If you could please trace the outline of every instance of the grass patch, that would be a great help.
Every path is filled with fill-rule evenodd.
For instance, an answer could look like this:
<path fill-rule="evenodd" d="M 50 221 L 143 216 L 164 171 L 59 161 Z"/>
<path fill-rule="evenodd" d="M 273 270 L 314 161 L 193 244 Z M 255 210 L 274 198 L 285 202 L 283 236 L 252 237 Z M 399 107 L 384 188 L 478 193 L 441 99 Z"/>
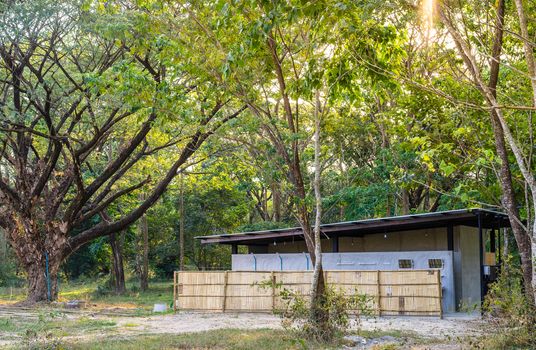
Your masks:
<path fill-rule="evenodd" d="M 378 330 L 359 330 L 354 333 L 367 339 L 378 338 L 385 336 L 391 336 L 395 338 L 418 338 L 418 335 L 414 332 L 409 331 L 393 330 L 389 330 L 385 331 L 377 329 Z"/>
<path fill-rule="evenodd" d="M 10 318 L 0 318 L 0 333 L 13 333 L 17 331 L 18 329 L 18 325 Z"/>
<path fill-rule="evenodd" d="M 155 303 L 164 303 L 171 305 L 173 297 L 171 281 L 161 281 L 151 282 L 147 291 L 142 292 L 137 289 L 137 283 L 131 282 L 127 283 L 127 292 L 123 295 L 116 295 L 111 292 L 103 290 L 100 283 L 96 281 L 84 282 L 60 283 L 60 289 L 58 301 L 79 300 L 85 300 L 100 307 L 140 308 L 147 310 L 151 309 Z M 24 300 L 26 296 L 26 288 L 20 288 L 0 287 L 0 304 L 6 304 L 13 303 Z"/>
<path fill-rule="evenodd" d="M 525 350 L 536 349 L 536 335 L 530 330 L 522 328 L 518 328 L 516 329 L 503 329 L 503 330 L 494 332 L 484 337 L 477 338 L 470 341 L 469 344 L 475 349 L 514 349 Z"/>
<path fill-rule="evenodd" d="M 134 328 L 139 326 L 139 324 L 133 323 L 125 323 L 123 326 L 126 328 Z"/>
<path fill-rule="evenodd" d="M 81 317 L 83 318 L 78 319 L 74 325 L 70 327 L 68 325 L 67 327 L 74 331 L 74 330 L 87 331 L 92 331 L 101 330 L 105 328 L 115 327 L 118 324 L 114 321 L 108 320 L 95 319 L 91 319 L 86 317 Z"/>
<path fill-rule="evenodd" d="M 26 292 L 25 288 L 17 287 L 0 287 L 0 305 L 2 304 L 6 304 L 18 302 L 24 300 L 26 296 Z"/>
<path fill-rule="evenodd" d="M 104 319 L 92 319 L 87 317 L 83 317 L 75 320 L 67 319 L 64 314 L 55 312 L 53 313 L 40 313 L 37 318 L 29 318 L 13 316 L 0 318 L 0 333 L 10 333 L 17 336 L 24 337 L 30 335 L 47 335 L 57 337 L 76 335 L 84 333 L 91 333 L 100 332 L 117 326 L 116 322 Z"/>
<path fill-rule="evenodd" d="M 296 340 L 291 338 L 288 333 L 280 330 L 261 329 L 259 330 L 249 330 L 226 329 L 195 333 L 187 333 L 179 335 L 174 335 L 164 334 L 158 335 L 130 337 L 127 339 L 111 339 L 72 344 L 63 344 L 66 349 L 81 350 L 116 350 L 130 349 L 134 350 L 187 349 L 205 349 L 232 350 L 269 349 L 273 350 L 294 349 L 336 349 L 338 344 L 330 346 Z"/>

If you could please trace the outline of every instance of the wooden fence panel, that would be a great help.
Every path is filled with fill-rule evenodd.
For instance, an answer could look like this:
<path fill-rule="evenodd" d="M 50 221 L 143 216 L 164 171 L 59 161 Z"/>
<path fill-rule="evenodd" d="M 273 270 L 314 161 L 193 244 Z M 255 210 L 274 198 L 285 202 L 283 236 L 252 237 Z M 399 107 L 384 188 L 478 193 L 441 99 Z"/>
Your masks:
<path fill-rule="evenodd" d="M 187 271 L 189 272 L 174 272 L 174 308 L 183 310 L 253 312 L 270 312 L 285 307 L 285 302 L 279 294 L 283 288 L 305 297 L 309 296 L 312 271 L 274 271 L 268 272 L 238 271 L 225 271 L 213 272 Z M 325 271 L 326 282 L 331 286 L 349 295 L 362 294 L 370 297 L 369 306 L 379 315 L 429 315 L 442 316 L 441 301 L 441 282 L 439 270 L 399 270 L 395 271 Z"/>

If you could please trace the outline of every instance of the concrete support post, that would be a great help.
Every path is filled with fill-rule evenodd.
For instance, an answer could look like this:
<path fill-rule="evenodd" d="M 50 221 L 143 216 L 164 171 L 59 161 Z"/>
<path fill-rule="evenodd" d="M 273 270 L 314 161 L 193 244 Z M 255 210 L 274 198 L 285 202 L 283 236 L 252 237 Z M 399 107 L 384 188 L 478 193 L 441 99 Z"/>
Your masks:
<path fill-rule="evenodd" d="M 453 251 L 454 249 L 454 230 L 453 225 L 448 225 L 447 228 L 447 241 L 448 251 Z"/>
<path fill-rule="evenodd" d="M 333 235 L 335 236 L 331 237 L 332 243 L 332 252 L 334 253 L 338 253 L 339 251 L 339 237 L 337 235 Z"/>
<path fill-rule="evenodd" d="M 479 251 L 480 271 L 480 287 L 481 303 L 485 302 L 484 301 L 485 288 L 484 283 L 484 255 L 483 234 L 482 223 L 481 212 L 478 212 L 477 216 L 478 222 L 479 247 Z"/>

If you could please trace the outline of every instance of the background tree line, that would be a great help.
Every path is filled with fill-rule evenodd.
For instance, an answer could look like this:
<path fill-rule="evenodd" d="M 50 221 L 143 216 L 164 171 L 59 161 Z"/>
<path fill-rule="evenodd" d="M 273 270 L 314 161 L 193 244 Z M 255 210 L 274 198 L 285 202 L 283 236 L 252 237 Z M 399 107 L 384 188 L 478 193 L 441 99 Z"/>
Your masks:
<path fill-rule="evenodd" d="M 533 155 L 534 71 L 534 5 L 529 2 L 443 2 L 427 7 L 427 2 L 399 1 L 356 3 L 352 1 L 258 1 L 228 2 L 108 1 L 56 2 L 44 1 L 2 3 L 0 79 L 1 104 L 0 149 L 0 223 L 2 229 L 0 281 L 4 283 L 15 272 L 34 278 L 34 300 L 44 298 L 41 276 L 45 252 L 54 258 L 54 272 L 68 278 L 112 276 L 114 288 L 121 293 L 125 273 L 146 281 L 148 276 L 167 278 L 178 268 L 182 241 L 185 269 L 229 268 L 230 260 L 226 247 L 199 247 L 193 236 L 300 225 L 310 231 L 314 212 L 313 177 L 315 115 L 321 115 L 322 222 L 329 222 L 479 206 L 506 211 L 517 225 L 509 242 L 517 241 L 524 271 L 527 292 L 532 294 L 534 242 Z"/>

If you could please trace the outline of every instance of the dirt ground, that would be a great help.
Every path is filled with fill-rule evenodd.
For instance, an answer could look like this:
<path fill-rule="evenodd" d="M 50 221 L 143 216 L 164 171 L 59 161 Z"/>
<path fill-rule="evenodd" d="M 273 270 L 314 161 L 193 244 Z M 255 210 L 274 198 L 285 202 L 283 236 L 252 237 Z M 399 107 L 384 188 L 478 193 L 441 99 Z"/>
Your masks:
<path fill-rule="evenodd" d="M 96 331 L 78 331 L 68 332 L 62 338 L 71 341 L 83 340 L 88 337 L 101 337 L 158 334 L 178 334 L 182 333 L 206 331 L 225 328 L 248 329 L 258 329 L 262 328 L 275 329 L 281 328 L 280 318 L 272 314 L 252 313 L 202 313 L 182 312 L 174 314 L 139 316 L 124 314 L 121 310 L 97 311 L 85 310 L 64 312 L 59 310 L 63 324 L 74 324 L 79 320 L 110 321 L 116 325 L 107 329 L 100 329 Z M 451 346 L 457 343 L 456 339 L 483 334 L 484 325 L 482 321 L 477 318 L 464 315 L 457 315 L 441 319 L 433 317 L 388 317 L 366 319 L 361 321 L 361 329 L 368 331 L 396 332 L 416 338 L 431 339 L 430 345 L 423 348 L 430 349 L 456 349 L 460 347 Z M 0 321 L 8 319 L 13 320 L 17 319 L 26 321 L 37 320 L 43 312 L 13 308 L 0 308 Z M 13 331 L 4 333 L 0 331 L 0 347 L 9 345 L 13 346 L 22 339 L 20 334 Z"/>
<path fill-rule="evenodd" d="M 272 328 L 281 328 L 281 322 L 279 317 L 271 314 L 253 313 L 242 313 L 238 314 L 228 313 L 188 313 L 184 312 L 173 315 L 155 316 L 140 318 L 129 317 L 116 319 L 119 326 L 133 323 L 138 324 L 137 330 L 149 333 L 170 333 L 174 334 L 224 328 L 240 328 L 249 329 Z M 411 332 L 419 337 L 428 338 L 438 338 L 472 336 L 483 334 L 483 323 L 476 318 L 463 315 L 457 315 L 441 319 L 433 317 L 386 317 L 365 319 L 361 321 L 361 329 L 369 331 L 379 330 L 384 331 L 392 331 Z"/>

